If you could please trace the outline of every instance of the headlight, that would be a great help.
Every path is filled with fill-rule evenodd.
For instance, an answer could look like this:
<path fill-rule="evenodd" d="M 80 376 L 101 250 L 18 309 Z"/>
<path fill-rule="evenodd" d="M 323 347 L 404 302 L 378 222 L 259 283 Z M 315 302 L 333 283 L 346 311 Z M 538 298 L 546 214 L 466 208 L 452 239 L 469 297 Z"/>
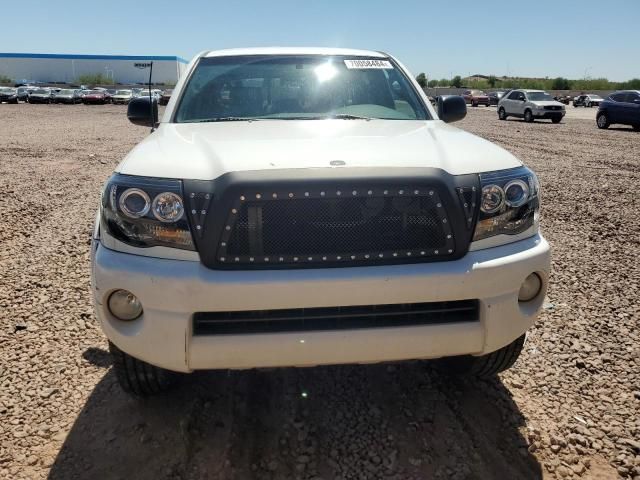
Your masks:
<path fill-rule="evenodd" d="M 539 186 L 537 178 L 533 172 L 524 166 L 512 169 L 480 174 L 481 190 L 480 210 L 474 234 L 473 241 L 477 241 L 497 235 L 514 235 L 525 232 L 533 226 L 537 232 L 539 205 Z"/>
<path fill-rule="evenodd" d="M 165 246 L 189 250 L 195 250 L 187 219 L 184 213 L 184 205 L 182 195 L 182 183 L 178 180 L 158 179 L 114 174 L 108 181 L 102 198 L 101 227 L 117 240 L 138 247 Z"/>

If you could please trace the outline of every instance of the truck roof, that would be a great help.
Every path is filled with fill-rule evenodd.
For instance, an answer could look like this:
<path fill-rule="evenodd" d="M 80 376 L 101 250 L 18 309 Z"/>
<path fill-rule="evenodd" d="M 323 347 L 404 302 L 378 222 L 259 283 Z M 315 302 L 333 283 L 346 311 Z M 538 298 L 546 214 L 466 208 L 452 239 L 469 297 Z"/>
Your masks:
<path fill-rule="evenodd" d="M 376 51 L 340 48 L 310 47 L 261 47 L 259 48 L 240 48 L 209 51 L 203 53 L 202 57 L 232 56 L 255 55 L 343 55 L 362 56 L 382 58 L 387 58 L 386 54 Z"/>

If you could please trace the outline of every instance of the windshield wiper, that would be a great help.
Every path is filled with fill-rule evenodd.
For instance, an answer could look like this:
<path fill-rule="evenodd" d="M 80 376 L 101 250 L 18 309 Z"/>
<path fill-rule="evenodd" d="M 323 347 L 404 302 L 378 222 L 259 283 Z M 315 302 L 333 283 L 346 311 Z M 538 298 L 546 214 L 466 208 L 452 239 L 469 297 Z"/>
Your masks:
<path fill-rule="evenodd" d="M 203 119 L 192 120 L 187 123 L 201 123 L 213 122 L 248 121 L 254 121 L 259 120 L 259 118 L 245 117 L 234 117 L 228 116 L 230 117 L 222 117 Z"/>
<path fill-rule="evenodd" d="M 370 117 L 359 116 L 350 114 L 338 114 L 334 115 L 331 115 L 324 118 L 333 119 L 337 119 L 356 120 L 372 120 L 372 118 Z"/>

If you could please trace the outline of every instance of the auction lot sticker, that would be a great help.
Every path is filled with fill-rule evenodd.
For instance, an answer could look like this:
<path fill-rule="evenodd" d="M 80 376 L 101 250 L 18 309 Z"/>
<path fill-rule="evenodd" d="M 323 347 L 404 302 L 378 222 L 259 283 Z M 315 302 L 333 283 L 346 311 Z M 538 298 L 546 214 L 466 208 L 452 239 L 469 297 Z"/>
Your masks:
<path fill-rule="evenodd" d="M 344 62 L 348 69 L 394 69 L 390 62 L 386 60 L 368 59 L 359 59 L 349 60 L 345 59 Z"/>

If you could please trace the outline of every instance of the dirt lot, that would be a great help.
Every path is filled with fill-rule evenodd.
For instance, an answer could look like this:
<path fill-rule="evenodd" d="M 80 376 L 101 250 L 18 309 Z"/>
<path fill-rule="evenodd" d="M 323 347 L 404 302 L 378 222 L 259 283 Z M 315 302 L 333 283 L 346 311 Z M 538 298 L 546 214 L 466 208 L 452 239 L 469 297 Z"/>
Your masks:
<path fill-rule="evenodd" d="M 127 124 L 123 107 L 0 105 L 0 466 L 0 478 L 215 479 L 427 479 L 640 478 L 640 195 L 640 135 L 627 128 L 598 131 L 592 120 L 569 118 L 558 126 L 547 122 L 498 121 L 493 109 L 473 109 L 460 126 L 506 147 L 538 172 L 543 190 L 543 231 L 554 247 L 552 282 L 547 303 L 515 368 L 494 381 L 451 380 L 424 363 L 237 372 L 198 373 L 188 378 L 176 393 L 139 403 L 118 390 L 103 336 L 95 323 L 89 298 L 89 240 L 101 185 L 125 153 L 149 131 Z"/>

